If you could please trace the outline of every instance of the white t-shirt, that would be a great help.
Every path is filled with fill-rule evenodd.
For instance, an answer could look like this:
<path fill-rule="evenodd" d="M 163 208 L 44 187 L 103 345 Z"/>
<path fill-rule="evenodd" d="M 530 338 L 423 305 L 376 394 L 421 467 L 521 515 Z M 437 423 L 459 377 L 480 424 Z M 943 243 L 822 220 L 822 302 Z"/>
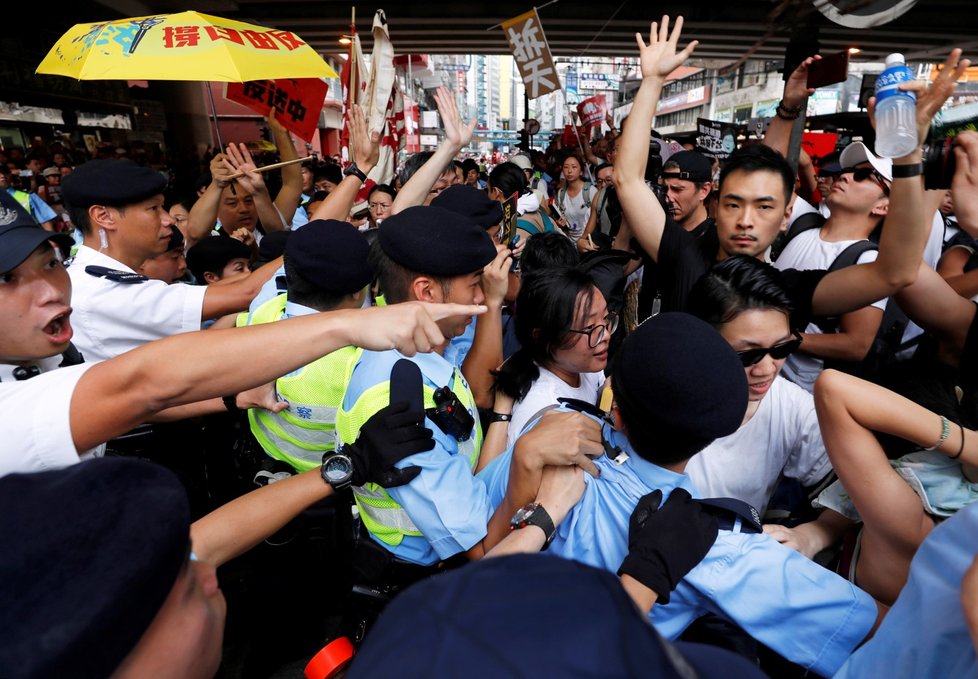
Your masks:
<path fill-rule="evenodd" d="M 558 206 L 566 220 L 569 237 L 575 241 L 580 238 L 587 225 L 591 212 L 590 204 L 595 198 L 597 193 L 593 186 L 584 185 L 576 196 L 572 196 L 568 190 L 564 189 L 559 192 L 559 197 L 564 198 Z M 591 200 L 586 203 L 585 195 L 589 196 Z"/>
<path fill-rule="evenodd" d="M 70 428 L 70 402 L 78 380 L 93 364 L 86 363 L 47 372 L 25 381 L 0 383 L 0 439 L 0 477 L 11 473 L 41 471 L 59 468 L 78 462 L 80 458 L 73 441 Z M 103 448 L 90 451 L 84 456 L 98 455 Z"/>
<path fill-rule="evenodd" d="M 580 387 L 574 387 L 566 383 L 560 377 L 540 366 L 540 376 L 532 385 L 525 398 L 514 405 L 508 430 L 507 447 L 512 446 L 525 426 L 534 415 L 547 406 L 557 405 L 557 398 L 573 398 L 592 403 L 596 403 L 599 391 L 605 380 L 605 376 L 602 371 L 580 374 Z"/>
<path fill-rule="evenodd" d="M 132 269 L 112 258 L 86 246 L 81 246 L 67 269 L 72 283 L 72 299 L 73 313 L 71 319 L 74 330 L 73 342 L 89 364 L 117 356 L 150 341 L 185 332 L 200 330 L 203 302 L 207 287 L 178 283 L 170 285 L 158 280 L 150 280 L 138 283 L 122 283 L 94 276 L 85 271 L 86 267 L 94 265 L 132 273 Z"/>
<path fill-rule="evenodd" d="M 829 473 L 831 467 L 821 435 L 812 395 L 779 376 L 751 419 L 731 435 L 716 440 L 689 460 L 685 470 L 704 497 L 733 497 L 749 503 L 763 515 L 781 475 L 796 479 L 804 486 L 812 486 Z"/>
<path fill-rule="evenodd" d="M 789 269 L 806 270 L 826 270 L 845 249 L 858 241 L 850 240 L 831 242 L 821 240 L 820 229 L 811 229 L 800 234 L 791 240 L 780 255 L 774 265 L 779 270 Z M 819 358 L 798 352 L 787 358 L 782 370 L 785 377 L 810 392 L 814 389 L 814 383 L 823 368 L 824 362 Z M 876 260 L 878 253 L 875 249 L 863 253 L 857 260 L 858 265 Z M 821 334 L 822 330 L 815 323 L 810 323 L 804 332 L 812 334 Z M 872 304 L 872 306 L 884 311 L 887 299 L 883 299 Z"/>

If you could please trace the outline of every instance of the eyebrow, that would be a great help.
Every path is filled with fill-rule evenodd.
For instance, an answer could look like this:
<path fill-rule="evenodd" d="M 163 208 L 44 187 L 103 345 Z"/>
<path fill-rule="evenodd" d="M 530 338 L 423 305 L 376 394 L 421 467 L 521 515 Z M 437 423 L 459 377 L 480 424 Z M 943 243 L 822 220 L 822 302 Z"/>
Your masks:
<path fill-rule="evenodd" d="M 775 197 L 770 195 L 758 197 L 752 200 L 754 201 L 749 201 L 744 197 L 737 194 L 727 193 L 728 194 L 723 194 L 722 198 L 749 202 L 772 202 L 777 201 Z"/>

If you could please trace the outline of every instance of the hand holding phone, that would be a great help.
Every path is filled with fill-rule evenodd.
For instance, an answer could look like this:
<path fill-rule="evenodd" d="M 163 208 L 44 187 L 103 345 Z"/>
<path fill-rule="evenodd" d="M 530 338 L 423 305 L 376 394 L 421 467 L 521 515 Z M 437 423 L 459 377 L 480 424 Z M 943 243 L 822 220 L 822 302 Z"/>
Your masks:
<path fill-rule="evenodd" d="M 808 67 L 807 74 L 807 87 L 812 88 L 818 88 L 846 81 L 848 74 L 849 51 L 845 50 L 837 53 L 825 56 L 818 60 L 813 61 Z"/>

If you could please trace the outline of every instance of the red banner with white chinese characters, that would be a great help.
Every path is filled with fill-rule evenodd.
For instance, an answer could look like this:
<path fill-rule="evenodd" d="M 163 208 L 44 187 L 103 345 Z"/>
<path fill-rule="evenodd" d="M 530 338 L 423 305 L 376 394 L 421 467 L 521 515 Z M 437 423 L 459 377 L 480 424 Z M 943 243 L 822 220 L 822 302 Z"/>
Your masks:
<path fill-rule="evenodd" d="M 320 78 L 302 78 L 297 79 L 259 80 L 240 83 L 227 82 L 225 98 L 243 105 L 264 116 L 268 116 L 271 111 L 275 110 L 275 119 L 287 129 L 306 141 L 312 141 L 325 100 L 328 85 Z"/>
<path fill-rule="evenodd" d="M 606 113 L 606 100 L 605 95 L 601 94 L 586 99 L 577 105 L 577 109 L 581 125 L 588 129 L 599 124 L 604 120 Z"/>

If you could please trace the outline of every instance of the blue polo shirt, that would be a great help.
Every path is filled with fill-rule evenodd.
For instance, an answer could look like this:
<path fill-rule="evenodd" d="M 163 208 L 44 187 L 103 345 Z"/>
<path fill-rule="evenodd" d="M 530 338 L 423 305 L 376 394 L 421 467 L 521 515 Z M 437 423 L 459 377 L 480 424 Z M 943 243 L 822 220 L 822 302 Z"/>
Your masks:
<path fill-rule="evenodd" d="M 722 530 L 708 554 L 679 584 L 666 605 L 655 605 L 649 617 L 661 635 L 674 640 L 693 621 L 709 612 L 729 618 L 755 638 L 797 664 L 827 677 L 833 674 L 869 632 L 878 616 L 874 599 L 845 580 L 764 534 L 741 532 L 739 519 L 731 530 Z M 684 488 L 694 497 L 700 496 L 688 476 L 656 466 L 635 454 L 624 435 L 604 424 L 603 433 L 607 441 L 627 453 L 627 460 L 619 464 L 605 455 L 594 461 L 601 474 L 597 479 L 585 475 L 586 488 L 582 498 L 558 528 L 547 553 L 616 572 L 626 554 L 629 517 L 641 497 L 658 488 L 665 498 L 675 488 Z M 478 474 L 488 488 L 490 503 L 496 507 L 503 499 L 508 483 L 511 448 Z"/>

